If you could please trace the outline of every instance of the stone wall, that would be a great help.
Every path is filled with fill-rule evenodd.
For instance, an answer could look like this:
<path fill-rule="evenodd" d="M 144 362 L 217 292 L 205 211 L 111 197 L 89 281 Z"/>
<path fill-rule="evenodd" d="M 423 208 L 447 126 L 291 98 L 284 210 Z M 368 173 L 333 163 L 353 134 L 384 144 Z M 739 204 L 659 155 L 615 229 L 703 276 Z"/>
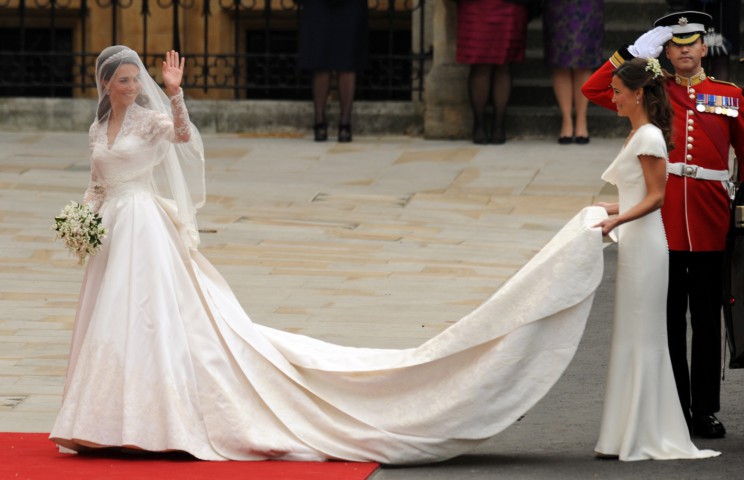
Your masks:
<path fill-rule="evenodd" d="M 285 101 L 215 100 L 199 100 L 187 99 L 187 104 L 192 120 L 202 133 L 242 133 L 260 135 L 310 135 L 312 123 L 312 102 Z M 96 101 L 91 99 L 0 98 L 0 131 L 71 131 L 84 132 L 88 130 L 95 116 Z M 423 131 L 423 104 L 416 102 L 356 102 L 352 119 L 354 133 L 364 135 L 421 135 Z M 328 113 L 332 137 L 337 124 L 338 103 L 330 103 Z"/>

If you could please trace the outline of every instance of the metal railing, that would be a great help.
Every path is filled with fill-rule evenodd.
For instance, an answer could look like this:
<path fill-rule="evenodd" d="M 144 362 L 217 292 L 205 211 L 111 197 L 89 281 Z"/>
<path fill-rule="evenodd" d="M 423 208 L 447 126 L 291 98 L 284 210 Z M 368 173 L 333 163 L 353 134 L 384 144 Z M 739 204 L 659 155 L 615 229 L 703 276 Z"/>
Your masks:
<path fill-rule="evenodd" d="M 175 49 L 188 59 L 183 87 L 206 98 L 226 98 L 279 99 L 310 98 L 310 73 L 301 71 L 297 65 L 299 10 L 294 0 L 0 0 L 0 96 L 72 97 L 89 96 L 95 91 L 94 64 L 99 51 L 107 45 L 125 44 L 138 51 L 151 74 L 156 77 L 166 50 Z M 422 99 L 425 71 L 431 58 L 431 47 L 426 40 L 426 0 L 369 0 L 369 55 L 366 69 L 358 75 L 357 97 L 361 99 L 402 100 Z"/>

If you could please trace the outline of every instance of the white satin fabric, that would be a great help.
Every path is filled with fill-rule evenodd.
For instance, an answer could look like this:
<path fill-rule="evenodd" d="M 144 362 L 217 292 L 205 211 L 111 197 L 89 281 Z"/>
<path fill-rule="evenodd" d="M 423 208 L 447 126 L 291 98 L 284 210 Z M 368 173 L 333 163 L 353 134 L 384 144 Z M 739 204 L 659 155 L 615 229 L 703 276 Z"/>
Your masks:
<path fill-rule="evenodd" d="M 668 249 L 660 209 L 623 225 L 618 228 L 618 254 L 613 331 L 600 435 L 595 449 L 599 454 L 617 456 L 622 460 L 701 458 L 716 456 L 719 452 L 697 449 L 692 443 L 679 401 L 669 355 L 666 328 L 666 305 L 668 282 Z M 619 188 L 619 212 L 624 212 L 638 203 L 646 196 L 647 191 L 639 155 L 648 155 L 666 159 L 667 151 L 662 132 L 650 123 L 640 127 L 601 177 Z"/>
<path fill-rule="evenodd" d="M 110 150 L 92 134 L 92 161 L 108 185 L 100 212 L 109 233 L 99 254 L 89 261 L 81 289 L 62 407 L 50 437 L 61 446 L 77 451 L 86 446 L 128 446 L 152 451 L 181 450 L 207 460 L 316 460 L 339 459 L 397 464 L 439 461 L 459 455 L 512 424 L 544 396 L 566 368 L 577 349 L 603 268 L 601 230 L 590 227 L 606 216 L 602 208 L 588 207 L 573 219 L 534 258 L 479 308 L 418 348 L 400 350 L 349 348 L 253 324 L 217 270 L 196 250 L 187 248 L 187 236 L 172 203 L 154 195 L 149 177 L 140 170 L 123 182 L 106 176 L 106 171 L 116 171 L 120 180 L 122 165 L 143 166 L 136 138 L 119 138 Z"/>

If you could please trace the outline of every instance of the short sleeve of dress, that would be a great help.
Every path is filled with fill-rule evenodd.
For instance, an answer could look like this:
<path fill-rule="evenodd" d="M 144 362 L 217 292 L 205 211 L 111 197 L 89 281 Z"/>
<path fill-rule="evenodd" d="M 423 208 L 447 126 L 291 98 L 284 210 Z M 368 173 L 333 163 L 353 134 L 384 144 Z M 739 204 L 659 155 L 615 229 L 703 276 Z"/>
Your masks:
<path fill-rule="evenodd" d="M 665 140 L 663 134 L 659 128 L 650 124 L 640 129 L 636 133 L 639 137 L 636 146 L 636 156 L 645 155 L 666 159 L 668 159 L 668 154 Z"/>

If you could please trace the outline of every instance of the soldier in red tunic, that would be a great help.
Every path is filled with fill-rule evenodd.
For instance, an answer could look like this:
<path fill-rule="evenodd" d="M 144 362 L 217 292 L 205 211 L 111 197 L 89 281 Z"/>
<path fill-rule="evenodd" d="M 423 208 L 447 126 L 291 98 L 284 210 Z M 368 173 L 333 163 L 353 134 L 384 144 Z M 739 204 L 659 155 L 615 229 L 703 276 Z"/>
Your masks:
<path fill-rule="evenodd" d="M 655 28 L 639 37 L 635 43 L 616 52 L 583 86 L 582 91 L 593 103 L 615 110 L 609 86 L 613 70 L 626 60 L 635 57 L 656 58 L 664 50 L 676 73 L 665 82 L 674 113 L 673 134 L 675 148 L 669 152 L 668 178 L 662 214 L 669 245 L 670 277 L 667 304 L 667 320 L 669 348 L 681 405 L 692 434 L 709 438 L 725 437 L 725 428 L 715 415 L 720 409 L 721 341 L 721 318 L 724 253 L 730 213 L 729 150 L 732 145 L 739 164 L 739 179 L 744 177 L 744 122 L 742 90 L 737 86 L 707 77 L 700 64 L 708 49 L 702 40 L 711 16 L 700 12 L 685 11 L 668 14 L 654 22 Z M 687 362 L 687 312 L 689 306 L 692 331 L 691 370 Z"/>

